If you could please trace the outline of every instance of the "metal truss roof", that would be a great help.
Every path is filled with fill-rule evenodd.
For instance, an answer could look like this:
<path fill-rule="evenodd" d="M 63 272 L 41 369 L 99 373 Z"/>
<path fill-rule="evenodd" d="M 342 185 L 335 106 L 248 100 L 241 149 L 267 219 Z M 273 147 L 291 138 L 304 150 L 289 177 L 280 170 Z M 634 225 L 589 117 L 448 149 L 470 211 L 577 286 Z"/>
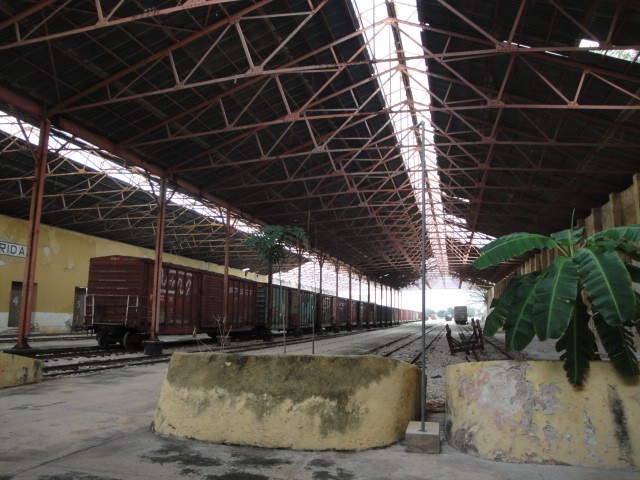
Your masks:
<path fill-rule="evenodd" d="M 153 2 L 104 0 L 0 2 L 0 104 L 4 111 L 37 126 L 39 117 L 46 114 L 66 146 L 51 154 L 43 222 L 153 248 L 156 197 L 152 189 L 159 176 L 167 176 L 173 192 L 193 196 L 192 205 L 174 204 L 170 207 L 166 246 L 170 252 L 219 263 L 224 254 L 226 214 L 235 223 L 299 225 L 307 231 L 313 248 L 371 278 L 398 289 L 419 280 L 421 264 L 421 212 L 415 188 L 421 170 L 404 157 L 421 146 L 418 123 L 425 118 L 430 136 L 423 146 L 433 152 L 429 170 L 430 225 L 427 252 L 430 281 L 443 274 L 485 285 L 501 278 L 506 271 L 475 272 L 468 267 L 483 240 L 515 230 L 549 232 L 567 227 L 574 208 L 579 218 L 631 183 L 640 149 L 639 64 L 603 56 L 578 45 L 582 37 L 610 47 L 639 49 L 640 14 L 635 2 L 591 1 L 577 8 L 569 1 L 417 1 L 418 18 L 407 20 L 399 14 L 400 2 L 385 2 L 386 15 L 367 25 L 347 0 L 169 0 Z M 29 179 L 34 174 L 28 123 L 23 123 L 22 141 L 8 135 L 1 141 L 0 212 L 21 217 L 28 214 Z M 146 180 L 146 189 L 71 162 L 67 150 L 91 152 Z M 255 262 L 243 241 L 249 230 L 233 229 L 231 236 L 232 265 L 240 268 Z M 408 30 L 420 30 L 419 55 L 410 59 Z M 376 45 L 384 28 L 392 54 L 382 57 Z M 394 104 L 385 94 L 385 86 L 404 91 L 404 101 Z M 420 88 L 428 94 L 432 103 L 418 101 Z M 410 118 L 402 127 L 395 121 L 399 114 Z M 429 84 L 417 79 L 428 69 Z M 203 216 L 202 207 L 214 212 Z"/>
<path fill-rule="evenodd" d="M 483 234 L 494 238 L 517 230 L 547 234 L 570 227 L 573 209 L 576 219 L 586 218 L 592 209 L 607 202 L 610 193 L 623 190 L 632 183 L 631 175 L 639 171 L 640 135 L 640 66 L 636 52 L 640 47 L 640 5 L 636 2 L 600 1 L 576 2 L 556 0 L 538 1 L 419 1 L 423 45 L 429 76 L 431 99 L 430 107 L 442 201 L 447 224 L 469 231 L 468 240 Z M 473 241 L 461 244 L 448 236 L 452 271 L 462 278 L 474 282 L 495 281 L 513 269 L 512 265 L 481 274 L 468 268 L 469 261 L 477 256 Z M 601 49 L 635 49 L 628 61 L 593 52 L 580 45 L 583 38 L 599 43 Z"/>

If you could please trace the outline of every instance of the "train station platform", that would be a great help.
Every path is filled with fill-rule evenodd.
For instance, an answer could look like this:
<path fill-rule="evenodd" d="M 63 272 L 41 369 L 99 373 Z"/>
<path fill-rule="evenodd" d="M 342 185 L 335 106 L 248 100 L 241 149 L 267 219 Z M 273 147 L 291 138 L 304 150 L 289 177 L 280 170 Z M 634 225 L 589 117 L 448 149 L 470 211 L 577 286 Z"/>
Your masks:
<path fill-rule="evenodd" d="M 88 375 L 55 379 L 38 384 L 0 390 L 0 479 L 63 479 L 67 480 L 128 479 L 220 479 L 257 480 L 276 479 L 319 480 L 399 479 L 496 480 L 506 479 L 567 480 L 594 480 L 613 476 L 618 480 L 637 480 L 639 471 L 595 469 L 555 465 L 510 464 L 483 460 L 457 451 L 443 442 L 441 455 L 407 453 L 402 442 L 387 447 L 357 452 L 276 450 L 215 444 L 157 436 L 150 429 L 167 365 L 161 364 Z"/>

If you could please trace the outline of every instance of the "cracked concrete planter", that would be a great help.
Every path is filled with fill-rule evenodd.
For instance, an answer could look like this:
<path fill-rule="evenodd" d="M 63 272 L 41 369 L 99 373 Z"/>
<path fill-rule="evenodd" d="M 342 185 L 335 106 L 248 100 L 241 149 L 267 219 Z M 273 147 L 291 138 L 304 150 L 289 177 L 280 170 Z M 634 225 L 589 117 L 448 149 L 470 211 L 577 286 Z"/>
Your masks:
<path fill-rule="evenodd" d="M 258 356 L 204 353 L 174 353 L 162 388 L 153 427 L 160 434 L 223 443 L 303 450 L 358 450 L 389 445 L 403 438 L 408 424 L 415 417 L 419 395 L 419 369 L 406 363 L 375 356 L 308 356 L 282 355 Z"/>
<path fill-rule="evenodd" d="M 43 366 L 42 361 L 27 357 L 0 352 L 0 388 L 3 388 L 41 382 L 43 377 Z"/>
<path fill-rule="evenodd" d="M 583 388 L 578 389 L 568 384 L 561 362 L 538 362 L 496 361 L 452 365 L 446 368 L 446 438 L 450 445 L 462 451 L 486 459 L 523 463 L 564 464 L 591 467 L 626 468 L 640 469 L 640 386 L 637 380 L 627 381 L 618 375 L 608 362 L 591 362 L 590 372 Z"/>

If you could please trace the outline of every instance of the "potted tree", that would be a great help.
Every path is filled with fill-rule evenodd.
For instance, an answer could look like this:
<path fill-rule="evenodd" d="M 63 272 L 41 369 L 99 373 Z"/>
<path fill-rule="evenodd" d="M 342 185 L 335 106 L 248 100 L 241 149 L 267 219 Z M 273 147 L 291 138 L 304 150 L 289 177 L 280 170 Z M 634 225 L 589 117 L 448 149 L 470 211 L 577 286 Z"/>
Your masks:
<path fill-rule="evenodd" d="M 584 228 L 573 228 L 547 236 L 522 232 L 509 234 L 484 246 L 473 265 L 482 270 L 536 249 L 553 249 L 557 254 L 550 266 L 539 271 L 513 277 L 500 297 L 492 302 L 493 309 L 487 318 L 483 333 L 489 337 L 504 328 L 507 349 L 523 350 L 536 336 L 541 340 L 554 339 L 562 361 L 500 361 L 456 364 L 446 368 L 446 436 L 449 443 L 460 450 L 483 458 L 513 462 L 560 463 L 593 467 L 637 468 L 640 463 L 640 449 L 635 447 L 640 436 L 640 424 L 637 420 L 639 369 L 633 343 L 632 329 L 637 329 L 640 316 L 640 298 L 634 289 L 634 280 L 640 280 L 640 270 L 628 259 L 640 259 L 640 225 L 607 229 L 583 240 Z M 611 362 L 592 362 L 598 358 L 597 336 Z M 592 320 L 597 334 L 589 327 Z"/>
<path fill-rule="evenodd" d="M 606 229 L 588 238 L 579 246 L 584 231 L 583 227 L 566 230 L 547 236 L 522 232 L 509 234 L 486 245 L 480 251 L 481 255 L 472 265 L 481 270 L 535 249 L 557 249 L 558 253 L 552 264 L 543 270 L 513 277 L 500 297 L 492 303 L 493 310 L 486 319 L 484 334 L 491 337 L 502 327 L 505 331 L 505 342 L 508 350 L 523 350 L 535 336 L 540 340 L 557 339 L 556 350 L 560 351 L 569 382 L 581 386 L 589 369 L 589 362 L 597 358 L 597 345 L 595 336 L 588 322 L 592 319 L 603 347 L 618 372 L 625 377 L 638 376 L 640 372 L 634 350 L 631 328 L 639 328 L 640 308 L 640 297 L 634 290 L 633 281 L 640 281 L 640 268 L 624 261 L 619 253 L 631 259 L 640 259 L 640 225 Z"/>

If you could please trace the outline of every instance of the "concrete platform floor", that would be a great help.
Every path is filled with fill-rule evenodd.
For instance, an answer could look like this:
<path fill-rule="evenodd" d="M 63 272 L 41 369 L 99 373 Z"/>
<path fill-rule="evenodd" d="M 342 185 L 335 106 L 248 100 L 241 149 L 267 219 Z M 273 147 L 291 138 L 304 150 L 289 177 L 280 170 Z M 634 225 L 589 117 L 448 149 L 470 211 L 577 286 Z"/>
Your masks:
<path fill-rule="evenodd" d="M 443 442 L 441 455 L 406 453 L 402 442 L 388 447 L 360 452 L 303 452 L 210 444 L 202 442 L 159 437 L 149 430 L 167 365 L 143 366 L 104 373 L 50 380 L 40 384 L 0 390 L 0 480 L 15 479 L 59 480 L 140 479 L 223 479 L 254 480 L 278 479 L 315 480 L 404 479 L 472 480 L 531 479 L 593 480 L 607 478 L 619 480 L 637 480 L 640 476 L 639 471 L 591 469 L 563 466 L 510 464 L 483 460 L 458 452 Z"/>

